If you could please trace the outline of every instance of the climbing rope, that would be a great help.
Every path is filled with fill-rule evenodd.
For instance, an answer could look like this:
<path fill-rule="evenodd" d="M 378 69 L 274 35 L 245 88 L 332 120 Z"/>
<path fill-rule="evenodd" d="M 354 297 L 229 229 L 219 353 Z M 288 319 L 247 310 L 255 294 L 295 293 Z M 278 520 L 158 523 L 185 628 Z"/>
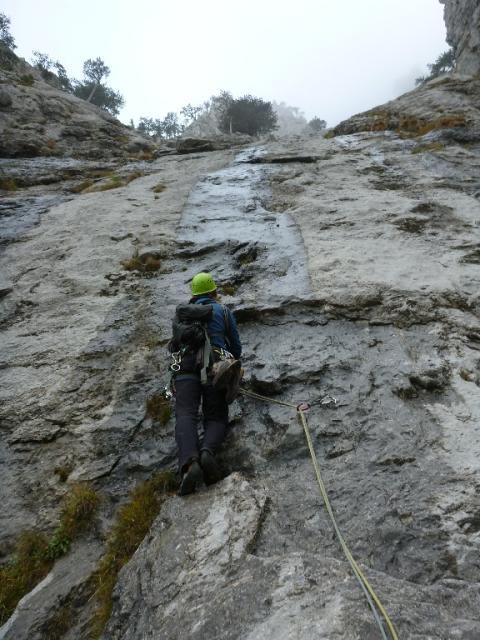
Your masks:
<path fill-rule="evenodd" d="M 374 616 L 382 636 L 383 640 L 388 640 L 383 623 L 379 615 L 381 615 L 387 626 L 391 640 L 398 640 L 398 636 L 392 623 L 383 605 L 366 577 L 353 557 L 340 531 L 334 515 L 321 473 L 317 457 L 314 448 L 310 430 L 305 413 L 311 406 L 306 403 L 301 403 L 297 405 L 292 403 L 275 399 L 241 388 L 240 393 L 244 395 L 255 399 L 280 405 L 295 409 L 299 417 L 302 424 L 317 480 L 326 509 L 343 552 L 351 567 L 354 574 L 362 589 Z"/>

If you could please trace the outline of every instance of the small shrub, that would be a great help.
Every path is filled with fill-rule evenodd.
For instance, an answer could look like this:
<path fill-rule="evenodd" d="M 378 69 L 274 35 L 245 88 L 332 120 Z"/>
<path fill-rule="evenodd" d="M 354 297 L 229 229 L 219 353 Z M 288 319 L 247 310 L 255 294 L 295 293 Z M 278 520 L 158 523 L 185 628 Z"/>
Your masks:
<path fill-rule="evenodd" d="M 48 139 L 46 143 L 46 145 L 49 149 L 54 150 L 57 144 L 57 141 L 53 139 Z"/>
<path fill-rule="evenodd" d="M 176 488 L 176 481 L 175 474 L 171 471 L 163 471 L 155 475 L 150 479 L 140 484 L 133 490 L 127 503 L 120 507 L 118 514 L 107 541 L 107 549 L 94 576 L 96 587 L 95 593 L 97 605 L 93 620 L 93 636 L 99 638 L 111 614 L 112 604 L 112 594 L 120 569 L 127 563 L 146 535 L 159 512 L 164 499 Z"/>
<path fill-rule="evenodd" d="M 335 134 L 333 130 L 332 130 L 328 132 L 323 136 L 326 139 L 331 139 L 335 137 Z"/>
<path fill-rule="evenodd" d="M 65 534 L 58 530 L 50 539 L 48 542 L 48 547 L 46 553 L 47 557 L 54 560 L 66 554 L 69 550 L 71 543 L 71 539 Z"/>
<path fill-rule="evenodd" d="M 163 426 L 167 424 L 172 414 L 172 405 L 161 393 L 157 393 L 147 398 L 146 409 L 146 416 Z"/>
<path fill-rule="evenodd" d="M 157 254 L 151 253 L 146 253 L 139 255 L 138 250 L 135 250 L 133 256 L 128 260 L 120 262 L 123 268 L 128 271 L 137 271 L 144 274 L 150 274 L 159 271 L 161 265 L 161 261 Z"/>
<path fill-rule="evenodd" d="M 152 191 L 157 194 L 162 192 L 166 189 L 166 185 L 162 184 L 163 183 L 158 183 L 156 186 L 152 187 Z"/>

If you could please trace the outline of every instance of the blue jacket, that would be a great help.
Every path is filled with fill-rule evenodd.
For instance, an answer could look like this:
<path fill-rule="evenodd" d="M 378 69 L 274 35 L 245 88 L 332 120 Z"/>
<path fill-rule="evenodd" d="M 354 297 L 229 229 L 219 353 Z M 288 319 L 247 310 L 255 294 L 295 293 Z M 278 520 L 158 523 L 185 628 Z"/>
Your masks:
<path fill-rule="evenodd" d="M 200 304 L 207 304 L 212 305 L 213 309 L 212 317 L 207 326 L 207 331 L 209 335 L 212 346 L 228 350 L 236 359 L 240 358 L 242 351 L 242 347 L 235 319 L 231 311 L 210 297 L 209 296 L 191 299 L 189 303 Z M 228 331 L 225 322 L 224 310 L 225 308 L 228 316 L 229 326 Z"/>

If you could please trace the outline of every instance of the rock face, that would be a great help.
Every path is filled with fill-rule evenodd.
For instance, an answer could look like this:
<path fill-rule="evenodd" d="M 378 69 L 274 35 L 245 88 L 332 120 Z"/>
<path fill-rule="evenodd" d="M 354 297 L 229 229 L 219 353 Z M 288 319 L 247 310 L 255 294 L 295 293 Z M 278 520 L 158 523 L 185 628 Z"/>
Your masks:
<path fill-rule="evenodd" d="M 480 73 L 480 0 L 440 0 L 441 3 L 445 5 L 444 12 L 444 16 L 447 29 L 447 41 L 455 49 L 457 59 L 456 70 L 459 74 L 474 75 Z"/>
<path fill-rule="evenodd" d="M 478 242 L 480 159 L 478 148 L 451 141 L 434 148 L 381 131 L 322 139 L 296 139 L 241 153 L 232 165 L 232 152 L 163 157 L 150 166 L 153 172 L 117 190 L 80 195 L 56 206 L 3 250 L 0 262 L 7 281 L 2 303 L 1 419 L 2 547 L 7 558 L 17 532 L 33 525 L 51 532 L 58 516 L 59 500 L 71 481 L 92 481 L 104 494 L 102 513 L 105 531 L 132 485 L 156 470 L 176 465 L 172 421 L 161 427 L 146 414 L 145 400 L 165 382 L 168 359 L 164 349 L 175 304 L 187 297 L 188 281 L 198 269 L 213 271 L 240 323 L 249 388 L 279 399 L 313 402 L 309 417 L 314 443 L 342 532 L 387 608 L 402 637 L 472 640 L 478 636 L 480 581 L 478 521 L 480 470 Z M 186 499 L 167 500 L 150 533 L 120 575 L 105 639 L 127 637 L 236 639 L 337 637 L 346 640 L 379 637 L 369 610 L 334 537 L 320 499 L 302 433 L 290 408 L 241 399 L 233 405 L 230 435 L 219 457 L 227 479 Z M 64 600 L 75 602 L 67 638 L 82 637 L 86 603 L 78 596 L 78 565 L 66 555 L 62 570 L 73 595 L 45 590 L 30 627 L 24 602 L 16 612 L 16 629 L 44 629 Z M 160 256 L 161 269 L 147 275 L 120 266 L 136 251 Z M 54 472 L 57 466 L 70 470 L 66 486 Z M 21 637 L 5 628 L 5 640 Z"/>
<path fill-rule="evenodd" d="M 86 586 L 116 513 L 133 486 L 157 470 L 176 467 L 173 419 L 162 425 L 147 410 L 147 400 L 167 382 L 169 359 L 165 349 L 175 305 L 188 298 L 188 282 L 199 269 L 214 272 L 224 302 L 235 310 L 244 347 L 245 384 L 254 391 L 291 402 L 310 401 L 309 421 L 313 443 L 341 531 L 404 639 L 477 640 L 479 634 L 480 566 L 480 301 L 478 281 L 480 258 L 480 159 L 477 81 L 457 78 L 439 80 L 377 113 L 364 114 L 346 122 L 333 139 L 296 137 L 246 150 L 235 158 L 231 151 L 165 156 L 150 164 L 148 172 L 117 188 L 43 201 L 42 214 L 17 224 L 16 216 L 48 196 L 48 175 L 66 181 L 78 167 L 72 160 L 5 161 L 19 186 L 1 197 L 10 207 L 1 220 L 16 228 L 1 247 L 0 474 L 1 487 L 0 554 L 8 562 L 18 532 L 34 527 L 50 535 L 58 523 L 60 500 L 73 482 L 91 482 L 103 495 L 97 544 L 82 540 L 18 606 L 0 634 L 6 640 L 48 637 L 54 620 L 62 617 L 64 639 L 87 637 L 93 601 Z M 120 573 L 103 639 L 283 640 L 321 638 L 375 640 L 381 636 L 337 542 L 320 497 L 302 431 L 291 408 L 241 397 L 232 405 L 229 435 L 218 457 L 225 479 L 184 499 L 169 497 L 145 539 Z M 147 272 L 135 266 L 146 256 L 154 257 L 156 268 Z M 424 130 L 432 115 L 451 119 Z"/>
<path fill-rule="evenodd" d="M 142 152 L 151 151 L 153 145 L 104 111 L 63 91 L 58 90 L 45 82 L 38 71 L 12 54 L 9 64 L 0 64 L 0 157 L 24 157 L 72 155 L 76 157 L 93 159 L 135 156 Z"/>
<path fill-rule="evenodd" d="M 450 77 L 444 76 L 431 81 L 396 99 L 360 114 L 355 115 L 333 128 L 336 135 L 348 134 L 363 131 L 375 131 L 395 130 L 405 137 L 420 138 L 429 134 L 428 141 L 447 138 L 466 143 L 473 143 L 480 140 L 480 110 L 479 106 L 480 80 L 463 78 L 454 75 Z"/>
<path fill-rule="evenodd" d="M 224 135 L 220 134 L 209 137 L 200 137 L 196 138 L 190 137 L 183 137 L 177 140 L 176 149 L 179 154 L 184 154 L 209 151 L 227 149 L 233 147 L 238 147 L 245 146 L 252 143 L 252 136 L 242 134 Z"/>
<path fill-rule="evenodd" d="M 480 0 L 441 0 L 445 5 L 445 18 L 449 43 L 454 47 L 457 57 L 456 73 L 451 76 L 443 76 L 424 84 L 396 99 L 345 120 L 334 128 L 334 134 L 339 135 L 365 131 L 375 131 L 394 130 L 405 136 L 418 137 L 430 134 L 429 143 L 436 137 L 445 137 L 466 143 L 480 141 L 480 79 L 467 76 L 477 76 L 480 71 Z"/>

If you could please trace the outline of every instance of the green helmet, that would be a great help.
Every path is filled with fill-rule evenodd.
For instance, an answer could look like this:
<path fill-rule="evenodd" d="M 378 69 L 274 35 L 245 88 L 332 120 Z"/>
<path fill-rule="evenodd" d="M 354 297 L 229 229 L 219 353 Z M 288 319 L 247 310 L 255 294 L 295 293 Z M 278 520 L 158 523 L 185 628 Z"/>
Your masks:
<path fill-rule="evenodd" d="M 209 293 L 215 291 L 217 287 L 213 278 L 210 274 L 205 272 L 201 272 L 194 276 L 191 283 L 191 291 L 193 296 Z"/>

